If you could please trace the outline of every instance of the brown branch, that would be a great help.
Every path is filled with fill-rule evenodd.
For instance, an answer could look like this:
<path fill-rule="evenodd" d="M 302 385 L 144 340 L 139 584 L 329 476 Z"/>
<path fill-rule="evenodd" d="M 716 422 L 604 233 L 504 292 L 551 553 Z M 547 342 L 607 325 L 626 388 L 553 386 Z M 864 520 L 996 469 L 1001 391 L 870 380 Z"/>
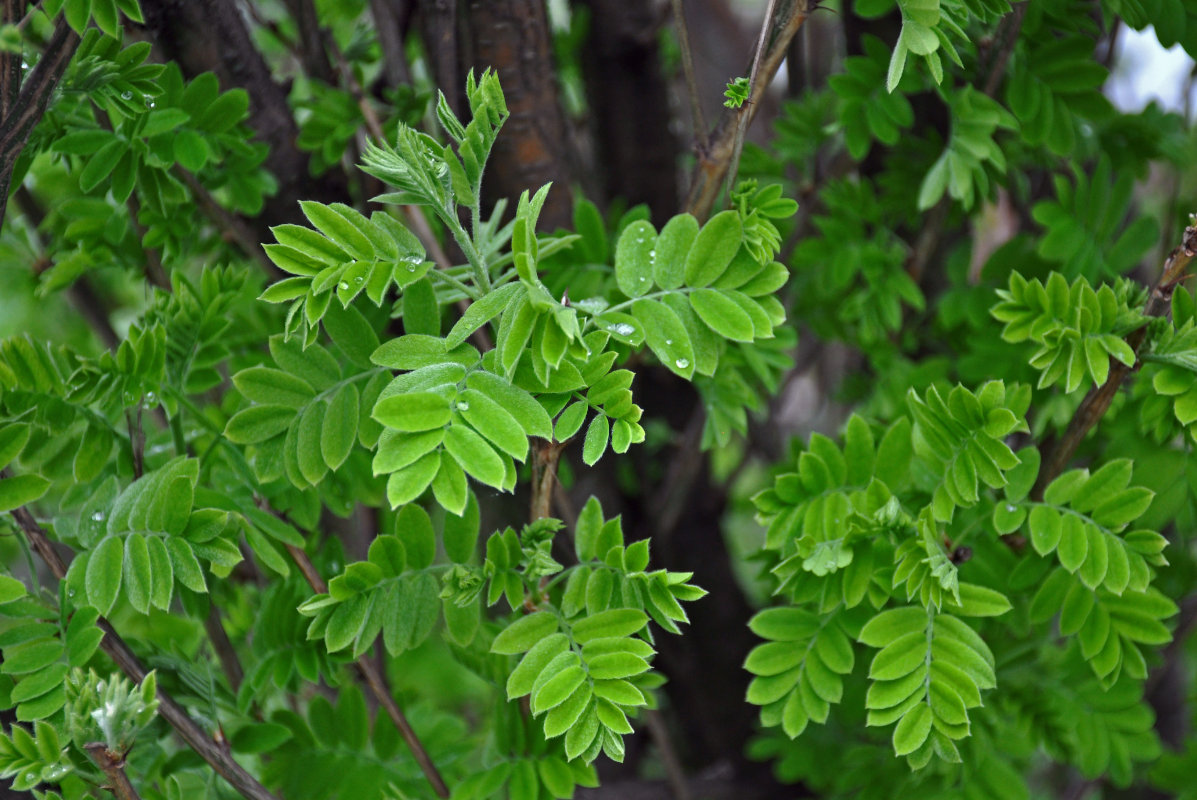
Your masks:
<path fill-rule="evenodd" d="M 61 79 L 80 41 L 79 36 L 69 27 L 64 18 L 60 18 L 41 58 L 31 72 L 0 122 L 0 224 L 2 224 L 7 203 L 13 168 L 26 143 L 31 132 L 43 115 L 55 88 Z"/>
<path fill-rule="evenodd" d="M 285 0 L 285 4 L 290 12 L 297 26 L 299 41 L 299 55 L 305 72 L 310 76 L 331 85 L 335 80 L 335 74 L 325 48 L 325 34 L 320 26 L 313 0 Z"/>
<path fill-rule="evenodd" d="M 182 739 L 240 794 L 248 800 L 279 800 L 276 796 L 259 783 L 257 779 L 237 763 L 228 752 L 217 743 L 162 687 L 157 690 L 160 715 L 172 726 Z M 25 507 L 18 507 L 10 512 L 27 537 L 33 550 L 37 552 L 58 580 L 65 580 L 67 565 L 55 549 L 47 534 Z M 147 672 L 131 649 L 115 631 L 106 619 L 100 618 L 96 624 L 105 633 L 100 647 L 130 679 L 140 684 Z"/>
<path fill-rule="evenodd" d="M 534 521 L 550 517 L 553 491 L 557 481 L 557 467 L 560 455 L 568 443 L 553 441 L 545 441 L 535 447 L 533 451 L 532 478 L 532 489 L 530 507 L 530 520 Z"/>
<path fill-rule="evenodd" d="M 777 0 L 769 0 L 755 50 L 749 78 L 749 96 L 754 94 L 753 88 L 758 81 L 763 53 L 773 19 L 776 12 Z M 737 122 L 732 155 L 727 182 L 729 197 L 734 188 L 745 135 L 749 119 L 747 115 L 741 113 Z M 787 50 L 790 45 L 787 41 Z"/>
<path fill-rule="evenodd" d="M 15 104 L 19 95 L 23 69 L 22 54 L 19 50 L 15 52 L 0 52 L 0 119 L 6 118 Z M 19 20 L 21 12 L 27 4 L 25 0 L 1 0 L 0 5 L 0 24 L 13 25 Z"/>
<path fill-rule="evenodd" d="M 418 19 L 434 84 L 446 89 L 445 95 L 451 109 L 458 115 L 462 114 L 464 95 L 459 77 L 459 63 L 458 8 L 457 0 L 419 0 L 418 5 Z"/>
<path fill-rule="evenodd" d="M 989 70 L 983 90 L 986 95 L 994 97 L 999 87 L 1018 37 L 1027 8 L 1028 2 L 1016 3 L 1010 15 L 1004 18 L 997 31 L 998 49 Z"/>
<path fill-rule="evenodd" d="M 103 742 L 92 742 L 83 747 L 104 773 L 108 781 L 106 788 L 110 790 L 118 800 L 140 800 L 140 796 L 129 780 L 125 770 L 125 758 L 123 754 L 109 750 Z"/>
<path fill-rule="evenodd" d="M 259 140 L 270 146 L 263 167 L 277 179 L 277 191 L 266 200 L 260 213 L 246 221 L 258 232 L 259 240 L 267 240 L 270 225 L 303 221 L 298 202 L 304 198 L 328 202 L 344 199 L 346 189 L 342 170 L 331 170 L 315 177 L 309 171 L 310 154 L 299 149 L 297 124 L 288 100 L 288 87 L 276 80 L 267 62 L 253 42 L 243 11 L 253 12 L 264 4 L 234 0 L 140 0 L 146 30 L 162 60 L 176 62 L 188 79 L 210 70 L 215 73 L 223 90 L 239 87 L 246 89 L 252 99 L 247 122 Z"/>
<path fill-rule="evenodd" d="M 749 97 L 740 108 L 726 111 L 710 135 L 708 146 L 698 154 L 698 161 L 686 203 L 686 210 L 703 220 L 709 215 L 720 191 L 734 153 L 739 130 L 751 123 L 771 81 L 785 57 L 791 41 L 810 14 L 813 4 L 807 0 L 796 0 L 774 20 L 765 19 L 771 34 L 765 34 L 766 45 L 756 72 L 756 79 L 751 82 Z"/>
<path fill-rule="evenodd" d="M 706 124 L 702 111 L 694 69 L 693 60 L 683 8 L 683 0 L 671 0 L 671 8 L 676 30 L 693 122 L 695 142 L 701 152 L 708 147 L 708 137 Z"/>
<path fill-rule="evenodd" d="M 400 24 L 390 0 L 370 0 L 370 10 L 379 42 L 381 52 L 386 85 L 393 88 L 412 83 L 410 71 L 407 64 L 403 41 L 403 34 Z"/>
<path fill-rule="evenodd" d="M 448 798 L 450 793 L 441 775 L 403 712 L 395 701 L 381 673 L 364 654 L 356 660 L 354 665 L 365 683 L 402 735 L 425 777 L 438 797 Z M 293 545 L 287 545 L 288 552 L 313 591 L 320 595 L 328 591 L 327 586 L 304 550 Z"/>
<path fill-rule="evenodd" d="M 1046 441 L 1041 452 L 1043 465 L 1032 493 L 1032 499 L 1041 500 L 1044 489 L 1063 472 L 1081 442 L 1107 411 L 1123 382 L 1138 365 L 1137 357 L 1146 337 L 1147 325 L 1128 334 L 1126 341 L 1136 355 L 1135 366 L 1130 367 L 1112 358 L 1109 375 L 1105 384 L 1090 391 L 1079 406 L 1064 434 L 1049 452 Z M 1186 277 L 1186 270 L 1197 254 L 1197 227 L 1192 226 L 1185 228 L 1181 244 L 1172 251 L 1165 263 L 1162 275 L 1152 289 L 1142 314 L 1149 318 L 1164 316 L 1168 313 L 1172 294 L 1177 284 Z"/>

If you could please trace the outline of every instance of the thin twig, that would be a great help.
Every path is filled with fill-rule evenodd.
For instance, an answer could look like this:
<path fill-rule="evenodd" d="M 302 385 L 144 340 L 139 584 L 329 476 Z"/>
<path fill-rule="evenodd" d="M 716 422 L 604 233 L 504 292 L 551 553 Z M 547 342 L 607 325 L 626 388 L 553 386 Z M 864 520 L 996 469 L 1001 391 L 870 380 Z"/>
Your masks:
<path fill-rule="evenodd" d="M 205 629 L 225 675 L 234 694 L 238 693 L 243 677 L 243 670 L 238 656 L 224 628 L 219 611 L 215 603 L 209 603 L 209 613 L 205 621 Z"/>
<path fill-rule="evenodd" d="M 395 17 L 396 9 L 390 0 L 370 0 L 370 11 L 374 21 L 374 26 L 378 36 L 386 82 L 391 89 L 412 83 L 411 75 L 406 60 L 399 20 Z"/>
<path fill-rule="evenodd" d="M 143 253 L 145 257 L 144 274 L 147 280 L 156 287 L 168 292 L 173 290 L 157 249 L 150 247 L 145 247 L 143 243 L 147 232 L 138 219 L 140 211 L 140 203 L 135 192 L 131 193 L 126 202 L 127 207 L 130 214 L 130 223 L 142 247 Z"/>
<path fill-rule="evenodd" d="M 134 480 L 140 479 L 144 473 L 144 452 L 146 439 L 142 427 L 142 407 L 140 401 L 135 409 L 131 408 L 124 410 L 129 434 Z"/>
<path fill-rule="evenodd" d="M 1042 453 L 1043 466 L 1032 493 L 1033 500 L 1041 500 L 1044 489 L 1063 472 L 1081 442 L 1107 411 L 1123 382 L 1138 365 L 1137 356 L 1146 338 L 1147 326 L 1143 325 L 1128 335 L 1126 341 L 1136 356 L 1135 365 L 1129 367 L 1113 358 L 1106 383 L 1090 391 L 1079 406 L 1064 434 L 1050 451 Z M 1186 271 L 1197 254 L 1197 227 L 1192 226 L 1185 228 L 1181 244 L 1172 251 L 1164 265 L 1163 273 L 1152 289 L 1142 313 L 1147 318 L 1164 316 L 1168 313 L 1172 294 L 1177 284 L 1186 277 Z"/>
<path fill-rule="evenodd" d="M 560 456 L 568 443 L 553 441 L 546 441 L 533 448 L 532 489 L 530 505 L 530 520 L 534 521 L 550 517 L 552 500 L 554 488 L 557 483 L 557 467 Z"/>
<path fill-rule="evenodd" d="M 708 133 L 702 110 L 695 74 L 692 55 L 683 8 L 683 0 L 671 0 L 672 13 L 677 34 L 691 111 L 695 140 L 700 151 L 706 149 L 708 141 Z"/>
<path fill-rule="evenodd" d="M 685 773 L 660 709 L 648 709 L 645 713 L 645 723 L 649 733 L 657 747 L 670 789 L 675 800 L 691 800 L 692 795 L 690 791 Z"/>
<path fill-rule="evenodd" d="M 0 118 L 7 116 L 19 96 L 21 80 L 24 72 L 23 55 L 18 47 L 15 51 L 0 53 Z M 26 4 L 25 0 L 1 0 L 0 5 L 0 23 L 6 26 L 16 23 L 19 14 Z"/>
<path fill-rule="evenodd" d="M 104 773 L 108 781 L 107 788 L 113 793 L 118 800 L 140 800 L 140 796 L 129 780 L 125 770 L 125 755 L 109 750 L 103 742 L 92 742 L 83 747 Z"/>
<path fill-rule="evenodd" d="M 439 798 L 448 798 L 450 793 L 440 773 L 404 714 L 395 701 L 382 675 L 371 661 L 364 655 L 356 660 L 354 665 L 367 686 L 400 732 L 425 776 Z M 288 552 L 313 591 L 320 595 L 327 592 L 327 586 L 304 550 L 293 545 L 287 545 Z"/>
<path fill-rule="evenodd" d="M 248 800 L 279 800 L 268 790 L 252 775 L 236 762 L 228 751 L 220 746 L 160 685 L 156 692 L 159 700 L 159 714 L 174 728 L 181 738 L 239 793 Z M 31 545 L 59 581 L 65 580 L 67 565 L 55 549 L 47 534 L 25 507 L 18 507 L 10 512 L 23 531 Z M 147 672 L 131 649 L 115 631 L 106 619 L 100 618 L 96 624 L 105 633 L 100 646 L 105 652 L 128 677 L 140 685 Z"/>
<path fill-rule="evenodd" d="M 749 97 L 740 108 L 725 112 L 710 136 L 707 148 L 698 154 L 698 161 L 684 209 L 703 220 L 709 216 L 728 172 L 741 122 L 745 129 L 755 116 L 769 84 L 785 57 L 791 41 L 809 15 L 814 5 L 810 0 L 795 0 L 777 19 L 766 38 L 767 45 L 756 72 L 756 79 L 751 81 Z"/>
<path fill-rule="evenodd" d="M 1027 8 L 1028 2 L 1016 3 L 1009 16 L 1003 19 L 996 33 L 996 37 L 998 41 L 998 49 L 989 70 L 983 90 L 986 95 L 994 97 L 999 87 L 1018 37 Z"/>
<path fill-rule="evenodd" d="M 190 172 L 177 165 L 172 172 L 183 181 L 191 191 L 198 206 L 221 231 L 226 239 L 235 243 L 245 255 L 251 258 L 270 276 L 278 276 L 282 274 L 268 258 L 255 232 L 244 220 L 221 206 L 203 184 Z"/>
<path fill-rule="evenodd" d="M 755 50 L 749 81 L 749 93 L 750 97 L 756 94 L 754 90 L 759 77 L 762 59 L 768 36 L 776 10 L 777 0 L 769 0 Z M 738 118 L 734 140 L 732 157 L 730 165 L 727 186 L 729 198 L 734 190 L 734 185 L 737 177 L 738 167 L 749 119 L 748 114 L 741 114 Z"/>
<path fill-rule="evenodd" d="M 702 470 L 705 460 L 699 452 L 702 434 L 706 421 L 706 413 L 702 403 L 698 403 L 689 419 L 671 459 L 670 466 L 657 496 L 659 501 L 656 505 L 655 538 L 663 540 L 669 537 L 676 527 L 691 497 L 691 491 Z"/>

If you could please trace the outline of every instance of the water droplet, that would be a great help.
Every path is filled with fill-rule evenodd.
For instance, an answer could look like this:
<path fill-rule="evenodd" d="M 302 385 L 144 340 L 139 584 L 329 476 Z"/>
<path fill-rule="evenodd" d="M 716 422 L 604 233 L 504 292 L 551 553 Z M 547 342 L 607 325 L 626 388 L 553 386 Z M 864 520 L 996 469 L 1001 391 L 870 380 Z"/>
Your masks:
<path fill-rule="evenodd" d="M 23 59 L 21 63 L 21 68 L 24 69 L 28 69 L 29 65 L 27 61 Z"/>
<path fill-rule="evenodd" d="M 613 324 L 607 327 L 608 331 L 620 336 L 628 337 L 634 334 L 635 330 L 630 324 L 624 323 Z"/>
<path fill-rule="evenodd" d="M 133 92 L 127 90 L 121 93 L 122 99 L 126 100 L 130 100 L 133 96 Z"/>
<path fill-rule="evenodd" d="M 343 281 L 338 284 L 338 288 L 342 291 L 349 290 L 349 285 L 347 282 Z"/>
<path fill-rule="evenodd" d="M 644 275 L 639 278 L 639 282 L 644 283 L 648 280 L 647 279 Z"/>
<path fill-rule="evenodd" d="M 1016 507 L 1012 504 L 1007 504 L 1005 508 L 1005 510 L 1009 513 L 1013 513 L 1016 509 Z"/>
<path fill-rule="evenodd" d="M 100 511 L 95 511 L 90 517 L 92 521 L 96 522 L 100 522 L 104 520 L 105 516 L 104 512 Z"/>
<path fill-rule="evenodd" d="M 145 401 L 149 404 L 153 405 L 157 402 L 157 398 L 154 392 L 151 391 L 146 393 L 145 397 Z"/>
<path fill-rule="evenodd" d="M 63 765 L 56 765 L 45 769 L 41 773 L 41 778 L 46 782 L 56 782 L 65 777 L 70 771 L 70 767 Z"/>
<path fill-rule="evenodd" d="M 689 367 L 690 363 L 688 359 L 682 358 L 678 358 L 675 362 L 676 367 L 683 370 Z"/>
<path fill-rule="evenodd" d="M 362 276 L 357 276 L 354 280 L 354 284 L 361 285 L 364 281 L 364 277 Z"/>
<path fill-rule="evenodd" d="M 462 401 L 457 403 L 457 410 L 464 412 L 469 410 L 469 402 Z"/>
<path fill-rule="evenodd" d="M 665 344 L 668 346 L 673 344 L 673 340 L 671 339 L 666 339 Z"/>
<path fill-rule="evenodd" d="M 655 254 L 656 254 L 655 248 L 654 248 L 649 251 L 648 255 L 650 259 L 651 259 L 655 258 Z"/>

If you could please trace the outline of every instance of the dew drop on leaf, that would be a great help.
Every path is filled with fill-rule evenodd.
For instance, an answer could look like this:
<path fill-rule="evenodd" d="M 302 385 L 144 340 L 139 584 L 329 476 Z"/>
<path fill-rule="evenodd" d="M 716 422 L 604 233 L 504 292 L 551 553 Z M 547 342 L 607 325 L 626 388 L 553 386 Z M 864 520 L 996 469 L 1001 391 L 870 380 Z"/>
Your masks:
<path fill-rule="evenodd" d="M 343 281 L 338 284 L 339 289 L 343 291 L 348 290 L 350 285 L 346 282 Z"/>
<path fill-rule="evenodd" d="M 92 521 L 96 522 L 100 522 L 104 520 L 105 514 L 101 511 L 96 511 L 90 517 Z"/>
<path fill-rule="evenodd" d="M 131 91 L 127 90 L 121 93 L 121 98 L 125 100 L 129 100 L 132 98 L 133 94 Z"/>
<path fill-rule="evenodd" d="M 462 412 L 469 410 L 469 403 L 464 401 L 457 403 L 457 409 Z"/>
<path fill-rule="evenodd" d="M 680 369 L 684 369 L 688 368 L 690 363 L 688 359 L 680 358 L 675 361 L 676 368 Z"/>

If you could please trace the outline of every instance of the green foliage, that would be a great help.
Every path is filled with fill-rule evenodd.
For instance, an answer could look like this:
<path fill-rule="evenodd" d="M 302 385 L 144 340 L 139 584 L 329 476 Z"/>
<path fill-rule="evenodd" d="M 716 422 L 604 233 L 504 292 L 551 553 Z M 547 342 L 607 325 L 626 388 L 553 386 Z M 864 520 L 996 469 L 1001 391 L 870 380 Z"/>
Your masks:
<path fill-rule="evenodd" d="M 494 638 L 490 652 L 522 656 L 505 684 L 508 700 L 528 695 L 531 714 L 543 717 L 545 738 L 564 736 L 565 757 L 589 763 L 602 752 L 617 762 L 624 759 L 623 735 L 633 731 L 627 718 L 649 704 L 654 678 L 648 671 L 655 651 L 645 625 L 652 620 L 669 632 L 680 633 L 677 623 L 689 621 L 679 601 L 694 601 L 706 593 L 688 582 L 692 573 L 646 572 L 650 552 L 647 539 L 625 546 L 619 518 L 604 521 L 598 502 L 592 497 L 580 513 L 574 537 L 578 565 L 563 573 L 556 563 L 545 564 L 547 547 L 538 548 L 529 540 L 552 541 L 535 535 L 535 523 L 518 540 L 513 531 L 493 535 L 487 545 L 486 575 L 491 579 L 487 602 L 494 604 L 504 594 L 512 608 L 518 608 L 524 595 L 538 596 L 538 579 L 557 574 L 561 589 L 560 599 L 553 604 L 551 591 L 534 612 L 521 616 Z"/>
<path fill-rule="evenodd" d="M 797 308 L 821 336 L 843 338 L 870 349 L 878 348 L 895 331 L 901 327 L 907 309 L 922 310 L 925 300 L 917 284 L 902 268 L 905 257 L 903 246 L 886 224 L 886 215 L 873 184 L 863 181 L 828 181 L 819 198 L 827 213 L 814 216 L 813 223 L 819 235 L 804 238 L 795 249 L 793 256 Z"/>
<path fill-rule="evenodd" d="M 1073 186 L 1060 175 L 1055 180 L 1057 200 L 1046 200 L 1035 205 L 1031 211 L 1035 219 L 1047 229 L 1038 246 L 1038 255 L 1059 265 L 1066 277 L 1082 276 L 1095 280 L 1101 278 L 1108 279 L 1124 273 L 1157 243 L 1158 227 L 1151 217 L 1141 217 L 1116 234 L 1130 204 L 1132 180 L 1126 172 L 1114 176 L 1109 160 L 1101 158 L 1091 179 L 1079 173 Z"/>
<path fill-rule="evenodd" d="M 728 81 L 724 94 L 724 107 L 735 109 L 739 109 L 748 98 L 749 94 L 749 79 L 746 77 L 738 77 Z"/>
<path fill-rule="evenodd" d="M 1008 342 L 1031 341 L 1040 347 L 1030 358 L 1030 365 L 1040 371 L 1039 389 L 1061 382 L 1070 394 L 1089 381 L 1099 386 L 1106 382 L 1112 357 L 1129 367 L 1135 364 L 1135 353 L 1122 337 L 1142 323 L 1142 318 L 1131 305 L 1137 305 L 1134 290 L 1124 283 L 1116 290 L 1107 285 L 1095 291 L 1085 278 L 1077 277 L 1070 286 L 1061 273 L 1052 272 L 1045 285 L 1036 278 L 1028 281 L 1018 273 L 1011 273 L 1009 288 L 997 292 L 1002 301 L 992 309 L 992 316 L 1006 324 L 1001 335 Z"/>
<path fill-rule="evenodd" d="M 994 137 L 999 129 L 1014 129 L 1018 126 L 1011 115 L 994 100 L 970 87 L 956 92 L 950 99 L 952 130 L 945 149 L 926 174 L 919 189 L 918 206 L 920 210 L 930 209 L 946 193 L 968 211 L 990 194 L 991 170 L 999 175 L 1005 172 L 1007 165 L 1006 158 Z"/>
<path fill-rule="evenodd" d="M 103 32 L 111 36 L 119 36 L 120 28 L 119 14 L 123 14 L 131 21 L 139 23 L 144 21 L 137 0 L 49 0 L 43 4 L 45 12 L 51 18 L 57 16 L 61 9 L 67 23 L 78 33 L 83 34 L 89 22 L 94 21 Z"/>
<path fill-rule="evenodd" d="M 159 703 L 157 696 L 157 677 L 155 672 L 149 672 L 137 686 L 122 677 L 110 680 L 99 677 L 93 670 L 86 674 L 76 668 L 65 682 L 69 706 L 70 736 L 75 745 L 82 748 L 93 742 L 101 742 L 110 752 L 123 753 L 131 749 L 139 732 L 150 724 L 155 717 Z"/>
<path fill-rule="evenodd" d="M 1197 302 L 1179 285 L 1193 243 L 1172 253 L 1169 280 L 1147 290 L 1123 274 L 1151 283 L 1191 204 L 1192 124 L 1156 105 L 1125 114 L 1104 97 L 1117 29 L 1154 30 L 1156 40 L 1197 52 L 1196 13 L 1181 0 L 855 0 L 803 24 L 844 25 L 793 65 L 792 93 L 764 144 L 747 144 L 726 209 L 625 207 L 594 127 L 629 123 L 601 107 L 578 52 L 609 22 L 577 13 L 554 37 L 583 163 L 613 189 L 606 206 L 575 196 L 571 230 L 546 230 L 568 185 L 539 185 L 490 205 L 495 183 L 527 165 L 526 97 L 505 97 L 496 71 L 470 73 L 463 93 L 428 80 L 472 39 L 389 52 L 384 3 L 315 3 L 313 20 L 284 4 L 260 4 L 244 20 L 266 65 L 289 96 L 285 104 L 237 69 L 197 74 L 175 61 L 134 0 L 49 0 L 0 31 L 9 83 L 49 72 L 55 29 L 79 34 L 61 80 L 31 104 L 7 156 L 11 186 L 0 249 L 0 712 L 0 777 L 41 799 L 86 800 L 112 782 L 92 756 L 103 746 L 146 800 L 251 796 L 540 800 L 596 785 L 605 758 L 650 775 L 668 742 L 643 747 L 648 712 L 674 713 L 694 683 L 662 701 L 673 641 L 704 614 L 690 668 L 719 702 L 734 632 L 715 627 L 744 603 L 707 594 L 673 558 L 757 603 L 742 667 L 762 727 L 747 752 L 821 798 L 1019 800 L 1076 790 L 1190 794 L 1197 747 L 1163 751 L 1152 706 L 1185 705 L 1161 676 L 1192 677 L 1180 636 L 1191 628 L 1197 437 Z M 723 88 L 726 108 L 742 110 L 752 87 L 740 77 Z M 724 140 L 716 129 L 697 169 L 720 168 Z M 732 725 L 698 700 L 692 720 Z M 715 565 L 721 533 L 738 563 Z M 684 759 L 709 747 L 696 737 L 677 748 Z"/>
<path fill-rule="evenodd" d="M 922 56 L 935 83 L 940 84 L 943 80 L 942 52 L 958 66 L 962 66 L 962 61 L 952 41 L 953 37 L 966 43 L 970 40 L 963 28 L 972 16 L 987 22 L 998 18 L 1010 11 L 1010 4 L 1005 0 L 895 0 L 902 17 L 901 33 L 894 47 L 886 82 L 888 91 L 893 92 L 901 79 L 909 54 Z M 888 3 L 868 5 L 881 5 L 883 9 Z"/>
<path fill-rule="evenodd" d="M 885 63 L 889 56 L 883 43 L 871 36 L 864 39 L 865 56 L 854 56 L 845 60 L 843 73 L 832 76 L 828 82 L 839 99 L 840 111 L 838 117 L 842 126 L 848 151 L 853 158 L 862 159 L 869 153 L 873 140 L 892 146 L 898 142 L 902 130 L 910 127 L 914 121 L 914 112 L 905 94 L 883 91 L 881 85 L 886 68 Z"/>
<path fill-rule="evenodd" d="M 1113 109 L 1100 91 L 1108 76 L 1108 70 L 1093 58 L 1093 41 L 1086 36 L 1046 37 L 1047 31 L 1036 31 L 1042 39 L 1039 46 L 1020 52 L 1012 65 L 1005 91 L 1006 104 L 1018 119 L 1022 135 L 1029 144 L 1044 145 L 1054 154 L 1067 155 L 1076 144 L 1078 125 L 1081 119 L 1099 121 L 1109 117 Z"/>

